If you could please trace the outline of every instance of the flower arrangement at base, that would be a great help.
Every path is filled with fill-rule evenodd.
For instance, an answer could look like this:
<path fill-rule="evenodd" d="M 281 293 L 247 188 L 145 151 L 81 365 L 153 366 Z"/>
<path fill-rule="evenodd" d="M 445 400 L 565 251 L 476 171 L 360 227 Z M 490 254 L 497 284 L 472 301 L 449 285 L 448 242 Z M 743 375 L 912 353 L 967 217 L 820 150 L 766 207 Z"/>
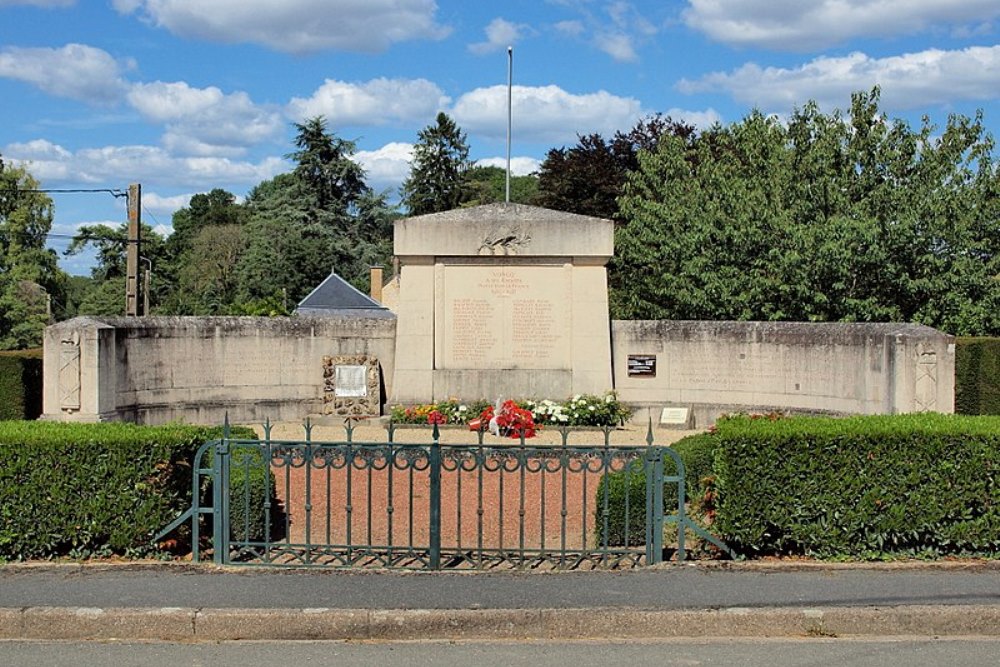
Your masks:
<path fill-rule="evenodd" d="M 493 405 L 486 407 L 481 413 L 479 417 L 480 424 L 489 424 L 491 432 L 501 436 L 517 439 L 534 437 L 540 427 L 536 425 L 531 411 L 518 406 L 513 400 L 506 400 L 501 405 L 499 411 L 495 412 Z M 495 432 L 492 428 L 495 423 Z"/>

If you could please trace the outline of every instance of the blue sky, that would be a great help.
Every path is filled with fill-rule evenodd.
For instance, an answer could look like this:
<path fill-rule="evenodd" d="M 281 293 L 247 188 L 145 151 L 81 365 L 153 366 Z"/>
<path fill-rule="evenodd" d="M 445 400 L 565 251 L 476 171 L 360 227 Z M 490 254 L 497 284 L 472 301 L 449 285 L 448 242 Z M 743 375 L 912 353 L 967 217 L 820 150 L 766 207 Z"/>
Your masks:
<path fill-rule="evenodd" d="M 925 114 L 942 126 L 950 113 L 972 114 L 981 108 L 991 132 L 1000 128 L 1000 0 L 676 0 L 672 1 L 512 0 L 503 3 L 453 0 L 0 0 L 0 153 L 6 161 L 26 163 L 46 188 L 125 188 L 131 181 L 143 184 L 143 220 L 168 232 L 172 213 L 193 195 L 219 186 L 241 196 L 259 182 L 287 170 L 295 122 L 321 114 L 338 135 L 355 141 L 371 186 L 395 192 L 407 172 L 410 145 L 441 109 L 453 116 L 468 134 L 472 159 L 502 164 L 506 126 L 506 46 L 514 46 L 514 173 L 533 172 L 549 148 L 574 144 L 578 133 L 627 131 L 641 116 L 658 111 L 700 126 L 737 121 L 754 107 L 781 115 L 813 98 L 826 110 L 848 107 L 851 91 L 881 85 L 884 111 L 917 124 Z M 80 225 L 125 220 L 124 204 L 107 195 L 56 195 L 55 234 L 72 234 Z M 64 270 L 85 274 L 90 260 L 86 256 L 61 259 Z M 52 238 L 52 248 L 65 248 L 66 239 Z"/>

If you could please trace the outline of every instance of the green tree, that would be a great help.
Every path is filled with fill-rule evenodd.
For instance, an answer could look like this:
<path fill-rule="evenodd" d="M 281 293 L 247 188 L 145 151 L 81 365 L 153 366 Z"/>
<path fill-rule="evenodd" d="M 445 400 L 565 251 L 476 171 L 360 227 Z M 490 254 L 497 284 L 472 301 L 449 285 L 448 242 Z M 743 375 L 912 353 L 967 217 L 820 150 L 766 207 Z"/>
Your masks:
<path fill-rule="evenodd" d="M 538 178 L 538 192 L 533 203 L 548 208 L 609 219 L 618 219 L 617 198 L 622 195 L 627 175 L 638 167 L 638 152 L 654 150 L 663 136 L 672 136 L 687 140 L 695 135 L 693 127 L 660 115 L 653 115 L 641 120 L 628 132 L 618 132 L 609 140 L 598 134 L 582 135 L 575 146 L 551 149 L 540 167 Z"/>
<path fill-rule="evenodd" d="M 63 254 L 70 256 L 80 253 L 90 245 L 96 249 L 96 262 L 91 270 L 92 286 L 80 303 L 79 315 L 123 315 L 125 308 L 125 279 L 127 267 L 128 222 L 115 227 L 103 224 L 81 226 Z M 173 280 L 170 273 L 171 260 L 166 240 L 148 224 L 140 223 L 140 256 L 149 262 L 152 269 L 150 304 L 153 312 L 158 312 L 158 306 L 169 297 L 169 286 Z M 147 266 L 146 261 L 140 261 L 140 275 Z M 111 307 L 116 301 L 118 306 Z"/>
<path fill-rule="evenodd" d="M 302 299 L 333 270 L 360 289 L 367 289 L 369 264 L 384 264 L 391 254 L 391 221 L 395 214 L 382 194 L 375 194 L 364 182 L 364 172 L 352 158 L 354 145 L 327 133 L 323 119 L 313 119 L 297 127 L 299 134 L 295 144 L 301 148 L 291 156 L 300 161 L 293 173 L 280 175 L 255 187 L 246 198 L 247 221 L 243 231 L 245 249 L 238 262 L 237 302 L 244 303 L 265 300 L 281 295 L 291 305 Z"/>
<path fill-rule="evenodd" d="M 630 174 L 621 204 L 622 223 L 616 232 L 616 256 L 610 268 L 612 311 L 619 318 L 920 322 L 958 334 L 1000 333 L 1000 203 L 997 169 L 981 118 L 952 116 L 941 133 L 926 118 L 918 131 L 879 112 L 877 90 L 854 95 L 850 115 L 820 113 L 814 102 L 794 112 L 786 124 L 755 111 L 738 123 L 705 131 L 693 141 L 674 136 L 662 139 L 653 152 L 639 152 L 639 167 Z"/>
<path fill-rule="evenodd" d="M 402 201 L 411 216 L 450 210 L 458 207 L 466 196 L 467 173 L 471 165 L 468 159 L 469 149 L 465 134 L 447 114 L 442 112 L 437 115 L 435 123 L 424 128 L 418 134 L 418 141 L 414 146 L 410 174 L 401 188 Z"/>
<path fill-rule="evenodd" d="M 53 205 L 51 199 L 39 190 L 39 184 L 25 168 L 8 165 L 0 157 L 0 349 L 16 349 L 39 346 L 48 320 L 48 296 L 63 300 L 66 275 L 57 269 L 55 253 L 44 246 L 53 221 Z"/>
<path fill-rule="evenodd" d="M 502 168 L 495 166 L 484 166 L 474 165 L 467 172 L 466 184 L 461 205 L 466 207 L 492 203 L 504 202 L 506 198 L 506 171 Z M 534 174 L 523 176 L 511 176 L 511 201 L 516 203 L 533 204 L 538 192 L 538 177 Z"/>

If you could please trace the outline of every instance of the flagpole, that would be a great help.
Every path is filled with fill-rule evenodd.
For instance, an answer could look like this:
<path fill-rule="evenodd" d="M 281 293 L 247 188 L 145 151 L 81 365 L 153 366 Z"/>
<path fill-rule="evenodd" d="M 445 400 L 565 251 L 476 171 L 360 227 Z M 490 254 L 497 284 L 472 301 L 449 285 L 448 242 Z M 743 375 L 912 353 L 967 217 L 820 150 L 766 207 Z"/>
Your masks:
<path fill-rule="evenodd" d="M 507 98 L 507 131 L 506 154 L 506 192 L 505 199 L 506 203 L 510 203 L 511 156 L 512 113 L 512 46 L 508 46 L 508 75 Z"/>

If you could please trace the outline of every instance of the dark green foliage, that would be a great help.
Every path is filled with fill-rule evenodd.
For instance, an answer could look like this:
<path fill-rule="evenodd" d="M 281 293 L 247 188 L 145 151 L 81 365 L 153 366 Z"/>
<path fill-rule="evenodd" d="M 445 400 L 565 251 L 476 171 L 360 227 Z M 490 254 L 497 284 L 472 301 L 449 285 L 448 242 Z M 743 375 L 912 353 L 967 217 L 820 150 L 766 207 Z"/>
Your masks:
<path fill-rule="evenodd" d="M 42 412 L 42 350 L 35 349 L 15 352 L 0 352 L 0 420 L 36 419 Z"/>
<path fill-rule="evenodd" d="M 274 539 L 283 525 L 283 515 L 275 496 L 275 483 L 274 476 L 265 465 L 262 448 L 243 445 L 236 445 L 231 448 L 229 513 L 230 517 L 230 539 L 235 542 L 244 541 L 261 541 L 265 538 L 266 517 L 269 510 L 265 505 L 270 498 L 270 533 L 269 538 Z"/>
<path fill-rule="evenodd" d="M 597 546 L 633 546 L 645 543 L 646 520 L 646 490 L 647 476 L 644 463 L 640 461 L 633 461 L 623 470 L 603 475 L 597 487 L 595 510 L 595 535 Z"/>
<path fill-rule="evenodd" d="M 663 136 L 675 136 L 685 140 L 695 132 L 693 127 L 659 115 L 654 115 L 641 120 L 628 133 L 618 132 L 609 140 L 598 134 L 580 136 L 576 146 L 549 150 L 540 168 L 538 176 L 538 190 L 534 203 L 538 206 L 609 219 L 620 220 L 617 198 L 622 196 L 628 174 L 639 167 L 638 156 L 641 151 L 653 151 Z"/>
<path fill-rule="evenodd" d="M 991 140 L 980 117 L 951 116 L 943 129 L 925 120 L 917 130 L 886 117 L 878 110 L 879 90 L 854 95 L 849 113 L 824 114 L 811 102 L 784 122 L 755 111 L 739 122 L 706 130 L 693 139 L 663 135 L 652 151 L 641 151 L 620 198 L 615 257 L 609 265 L 610 303 L 613 318 L 802 321 L 894 321 L 922 323 L 958 335 L 991 335 L 1000 331 L 1000 186 Z"/>
<path fill-rule="evenodd" d="M 465 189 L 461 203 L 462 207 L 469 207 L 487 204 L 504 202 L 506 198 L 506 171 L 502 167 L 477 165 L 470 168 L 467 173 Z M 510 201 L 514 203 L 532 204 L 537 196 L 538 186 L 538 178 L 534 173 L 523 176 L 511 176 L 511 184 Z"/>
<path fill-rule="evenodd" d="M 955 405 L 955 411 L 960 414 L 975 415 L 1000 415 L 1000 338 L 957 338 L 956 344 Z"/>
<path fill-rule="evenodd" d="M 1000 418 L 931 414 L 766 420 L 741 417 L 720 421 L 716 434 L 715 485 L 718 495 L 714 528 L 729 546 L 742 555 L 804 555 L 823 558 L 939 557 L 952 554 L 990 556 L 1000 553 Z"/>
<path fill-rule="evenodd" d="M 0 423 L 0 544 L 0 559 L 16 560 L 61 557 L 83 557 L 117 554 L 131 556 L 155 554 L 158 547 L 150 542 L 152 537 L 191 504 L 192 464 L 195 452 L 206 441 L 220 436 L 220 429 L 180 425 L 145 427 L 121 423 L 86 424 L 10 421 Z M 242 429 L 233 433 L 252 437 L 252 432 Z"/>
<path fill-rule="evenodd" d="M 410 175 L 401 187 L 402 201 L 412 216 L 450 210 L 458 207 L 465 197 L 467 173 L 470 166 L 468 158 L 469 150 L 465 134 L 447 114 L 442 112 L 437 115 L 435 123 L 424 128 L 418 134 L 418 140 L 414 146 Z"/>
<path fill-rule="evenodd" d="M 628 509 L 628 543 L 634 545 L 645 542 L 646 518 L 646 476 L 642 462 L 634 462 L 629 470 L 604 475 L 598 487 L 596 498 L 596 522 L 595 527 L 598 543 L 603 544 L 605 532 L 603 521 L 604 499 L 606 488 L 608 495 L 608 545 L 619 546 L 625 543 L 626 494 Z M 670 447 L 680 456 L 685 468 L 685 485 L 686 505 L 692 509 L 698 506 L 705 490 L 705 481 L 712 473 L 712 462 L 718 441 L 711 433 L 685 437 Z M 663 487 L 664 510 L 666 515 L 677 514 L 677 483 L 667 482 Z M 664 476 L 675 476 L 677 472 L 672 458 L 664 455 Z"/>

